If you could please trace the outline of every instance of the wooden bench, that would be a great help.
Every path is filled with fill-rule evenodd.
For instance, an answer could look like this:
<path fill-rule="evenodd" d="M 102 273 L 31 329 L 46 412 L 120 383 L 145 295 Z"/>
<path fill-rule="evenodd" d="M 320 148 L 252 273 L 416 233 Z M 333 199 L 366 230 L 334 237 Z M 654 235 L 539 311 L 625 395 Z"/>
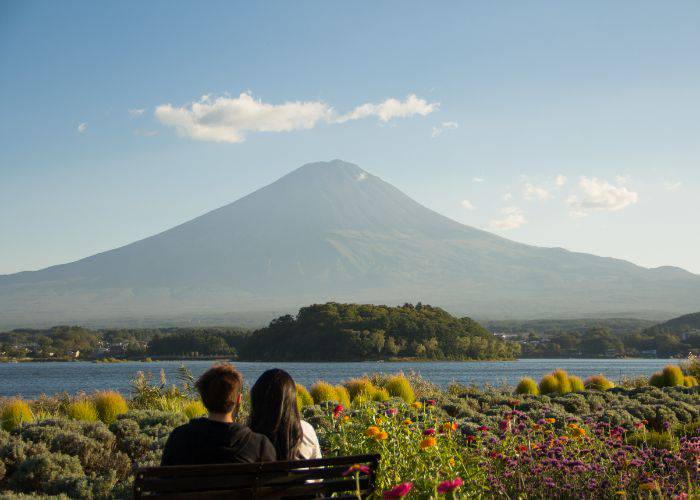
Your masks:
<path fill-rule="evenodd" d="M 221 464 L 186 466 L 170 466 L 138 468 L 135 473 L 134 488 L 134 498 L 183 499 L 209 499 L 218 498 L 241 499 L 266 499 L 329 498 L 334 494 L 334 498 L 357 499 L 356 474 L 344 474 L 352 465 L 359 464 L 369 467 L 369 474 L 360 473 L 360 494 L 362 498 L 368 497 L 375 490 L 375 475 L 380 455 L 352 456 L 295 461 L 239 464 Z"/>

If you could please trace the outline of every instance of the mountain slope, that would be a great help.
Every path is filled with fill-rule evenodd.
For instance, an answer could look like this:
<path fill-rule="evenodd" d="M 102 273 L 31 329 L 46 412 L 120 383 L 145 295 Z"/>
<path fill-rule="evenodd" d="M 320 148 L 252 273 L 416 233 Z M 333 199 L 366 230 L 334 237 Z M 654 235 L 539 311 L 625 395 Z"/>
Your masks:
<path fill-rule="evenodd" d="M 646 311 L 668 316 L 700 308 L 700 277 L 676 268 L 645 269 L 625 261 L 566 251 L 558 248 L 541 248 L 521 244 L 457 223 L 422 206 L 386 182 L 349 163 L 337 160 L 306 165 L 241 199 L 155 236 L 75 262 L 39 270 L 0 277 L 0 325 L 20 322 L 136 317 L 218 313 L 251 310 L 291 310 L 306 303 L 330 300 L 397 303 L 417 300 L 443 306 L 454 312 L 483 317 L 546 317 Z"/>

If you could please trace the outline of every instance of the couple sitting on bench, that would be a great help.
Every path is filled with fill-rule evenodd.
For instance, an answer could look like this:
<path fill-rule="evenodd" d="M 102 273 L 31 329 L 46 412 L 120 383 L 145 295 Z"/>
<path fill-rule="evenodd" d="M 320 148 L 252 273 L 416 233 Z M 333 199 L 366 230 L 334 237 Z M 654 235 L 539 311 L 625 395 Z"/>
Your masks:
<path fill-rule="evenodd" d="M 209 416 L 195 419 L 173 430 L 166 443 L 162 457 L 161 466 L 184 465 L 250 463 L 312 459 L 321 458 L 320 446 L 314 428 L 301 419 L 297 407 L 295 382 L 287 372 L 279 369 L 273 369 L 263 372 L 250 391 L 251 411 L 248 426 L 233 421 L 241 403 L 243 376 L 231 364 L 218 364 L 206 371 L 195 383 Z"/>

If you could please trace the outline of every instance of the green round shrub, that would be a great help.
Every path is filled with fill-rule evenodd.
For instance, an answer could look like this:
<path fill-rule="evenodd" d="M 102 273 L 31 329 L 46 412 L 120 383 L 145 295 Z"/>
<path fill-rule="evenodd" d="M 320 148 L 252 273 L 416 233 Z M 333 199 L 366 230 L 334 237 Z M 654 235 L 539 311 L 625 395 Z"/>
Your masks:
<path fill-rule="evenodd" d="M 526 377 L 521 379 L 516 388 L 515 392 L 518 394 L 524 394 L 539 395 L 539 389 L 536 381 L 528 377 Z"/>
<path fill-rule="evenodd" d="M 192 419 L 197 418 L 203 416 L 209 412 L 204 405 L 201 400 L 197 400 L 188 402 L 183 408 L 183 413 L 188 419 Z"/>
<path fill-rule="evenodd" d="M 366 393 L 371 395 L 374 390 L 374 386 L 371 381 L 367 378 L 356 378 L 348 381 L 344 383 L 344 384 L 348 391 L 352 400 L 354 400 L 361 393 Z"/>
<path fill-rule="evenodd" d="M 401 398 L 408 404 L 412 403 L 416 397 L 408 379 L 402 375 L 395 375 L 390 377 L 389 377 L 384 385 L 384 387 L 388 392 L 390 396 Z"/>
<path fill-rule="evenodd" d="M 552 373 L 557 379 L 559 384 L 559 388 L 558 392 L 561 394 L 565 394 L 571 392 L 572 390 L 571 384 L 569 380 L 569 375 L 565 370 L 558 368 Z"/>
<path fill-rule="evenodd" d="M 68 417 L 74 420 L 90 422 L 100 420 L 95 405 L 91 400 L 86 399 L 83 399 L 70 403 L 67 408 L 66 413 Z"/>
<path fill-rule="evenodd" d="M 24 400 L 17 398 L 9 400 L 4 404 L 0 413 L 0 421 L 2 429 L 9 431 L 13 430 L 23 425 L 34 421 L 34 416 L 29 405 Z"/>
<path fill-rule="evenodd" d="M 324 381 L 317 381 L 311 386 L 310 393 L 315 403 L 320 403 L 328 401 L 335 402 L 340 402 L 336 391 L 333 385 L 328 383 Z"/>
<path fill-rule="evenodd" d="M 586 389 L 591 390 L 606 391 L 614 387 L 614 383 L 608 380 L 604 375 L 600 374 L 598 375 L 594 375 L 587 378 L 584 384 Z"/>
<path fill-rule="evenodd" d="M 348 390 L 342 385 L 337 385 L 334 387 L 340 404 L 347 408 L 351 405 L 350 396 Z"/>
<path fill-rule="evenodd" d="M 669 387 L 678 386 L 684 386 L 684 375 L 681 369 L 678 365 L 667 365 L 663 370 L 664 382 L 665 380 L 665 386 Z"/>
<path fill-rule="evenodd" d="M 371 395 L 371 397 L 372 401 L 379 402 L 384 402 L 389 400 L 391 396 L 387 390 L 383 388 L 374 388 L 374 390 Z"/>
<path fill-rule="evenodd" d="M 659 371 L 652 374 L 649 380 L 649 384 L 652 386 L 661 388 L 665 386 L 665 378 L 663 373 Z"/>
<path fill-rule="evenodd" d="M 304 407 L 313 406 L 314 404 L 314 400 L 307 390 L 304 386 L 300 384 L 296 384 L 297 394 L 297 406 L 299 410 L 303 409 Z"/>
<path fill-rule="evenodd" d="M 99 418 L 102 422 L 108 425 L 116 421 L 118 416 L 127 412 L 128 410 L 128 405 L 122 395 L 115 391 L 102 391 L 95 394 L 93 401 Z"/>
<path fill-rule="evenodd" d="M 576 376 L 569 376 L 569 382 L 571 387 L 571 391 L 574 392 L 582 392 L 585 390 L 585 386 L 583 381 L 580 377 Z"/>
<path fill-rule="evenodd" d="M 559 393 L 559 379 L 552 374 L 548 374 L 543 377 L 540 381 L 539 386 L 539 390 L 541 394 Z"/>

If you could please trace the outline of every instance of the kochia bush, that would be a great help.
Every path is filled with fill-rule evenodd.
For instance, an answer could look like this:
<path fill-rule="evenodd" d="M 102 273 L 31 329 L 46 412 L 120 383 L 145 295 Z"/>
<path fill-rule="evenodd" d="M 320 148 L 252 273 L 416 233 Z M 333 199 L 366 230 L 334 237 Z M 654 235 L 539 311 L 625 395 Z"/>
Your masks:
<path fill-rule="evenodd" d="M 684 386 L 684 375 L 681 369 L 678 365 L 668 365 L 663 369 L 663 373 L 665 384 L 665 386 L 669 387 L 676 386 Z"/>
<path fill-rule="evenodd" d="M 568 374 L 565 370 L 558 368 L 552 373 L 557 379 L 559 384 L 559 388 L 558 392 L 561 394 L 571 393 L 572 389 Z"/>
<path fill-rule="evenodd" d="M 539 386 L 539 390 L 541 394 L 550 394 L 559 392 L 559 379 L 552 374 L 548 374 L 543 377 L 540 381 Z"/>
<path fill-rule="evenodd" d="M 399 397 L 409 404 L 413 402 L 415 398 L 414 392 L 408 379 L 402 375 L 395 375 L 388 378 L 384 386 L 390 396 Z"/>
<path fill-rule="evenodd" d="M 584 385 L 586 389 L 593 390 L 605 391 L 614 387 L 614 383 L 609 380 L 603 375 L 599 374 L 587 378 Z"/>
<path fill-rule="evenodd" d="M 118 392 L 112 391 L 103 391 L 95 394 L 94 399 L 95 408 L 96 408 L 99 419 L 104 423 L 109 425 L 115 421 L 119 415 L 126 413 L 128 410 L 128 406 L 124 398 Z"/>
<path fill-rule="evenodd" d="M 371 381 L 367 378 L 356 378 L 348 381 L 344 384 L 348 391 L 352 400 L 355 400 L 356 397 L 361 394 L 369 395 L 373 394 L 375 388 Z"/>
<path fill-rule="evenodd" d="M 571 391 L 574 392 L 581 392 L 585 390 L 585 386 L 583 381 L 580 377 L 576 376 L 569 376 L 569 382 L 571 387 Z"/>
<path fill-rule="evenodd" d="M 521 379 L 516 388 L 515 392 L 518 394 L 522 394 L 539 395 L 539 389 L 536 381 L 528 377 L 524 377 L 526 378 Z"/>
<path fill-rule="evenodd" d="M 80 421 L 97 421 L 99 418 L 96 407 L 92 401 L 87 399 L 83 399 L 70 403 L 66 411 L 69 418 Z"/>
<path fill-rule="evenodd" d="M 192 419 L 200 417 L 207 414 L 207 410 L 202 401 L 198 400 L 196 401 L 192 401 L 186 404 L 183 408 L 183 413 L 188 419 Z"/>
<path fill-rule="evenodd" d="M 698 385 L 698 380 L 693 376 L 689 376 L 689 375 L 684 377 L 684 386 L 687 387 L 694 387 Z"/>
<path fill-rule="evenodd" d="M 17 428 L 24 424 L 30 423 L 34 421 L 34 416 L 29 405 L 24 401 L 18 398 L 10 400 L 4 404 L 0 413 L 0 422 L 2 428 L 9 431 Z"/>
<path fill-rule="evenodd" d="M 315 403 L 319 403 L 328 401 L 335 402 L 339 402 L 338 396 L 334 386 L 324 381 L 317 381 L 311 386 L 310 393 Z"/>
<path fill-rule="evenodd" d="M 307 390 L 304 386 L 300 384 L 296 384 L 297 396 L 297 406 L 300 410 L 305 407 L 314 405 L 314 400 Z"/>
<path fill-rule="evenodd" d="M 351 403 L 350 396 L 348 390 L 342 385 L 336 385 L 335 390 L 338 397 L 338 402 L 345 407 L 349 407 Z"/>

